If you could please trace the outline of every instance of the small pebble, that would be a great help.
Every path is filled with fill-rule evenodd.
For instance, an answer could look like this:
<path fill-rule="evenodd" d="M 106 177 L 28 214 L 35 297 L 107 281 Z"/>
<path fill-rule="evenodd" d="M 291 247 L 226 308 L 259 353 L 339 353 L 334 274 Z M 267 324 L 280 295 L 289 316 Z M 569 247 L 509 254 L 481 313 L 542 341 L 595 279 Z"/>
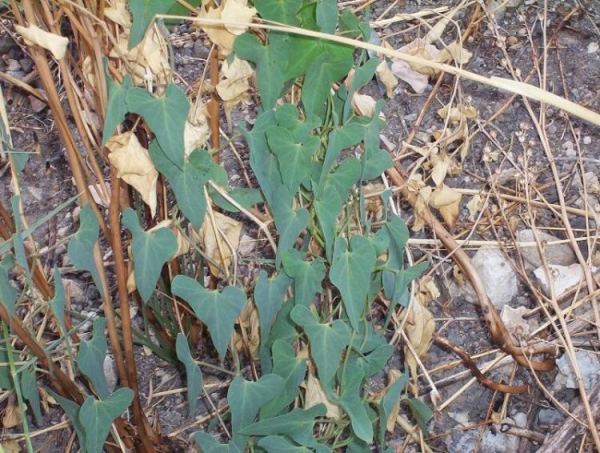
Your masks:
<path fill-rule="evenodd" d="M 583 144 L 587 145 L 591 144 L 592 140 L 590 136 L 584 136 L 583 140 Z"/>
<path fill-rule="evenodd" d="M 588 54 L 592 54 L 597 52 L 598 51 L 600 47 L 598 43 L 594 42 L 590 42 L 587 49 Z"/>

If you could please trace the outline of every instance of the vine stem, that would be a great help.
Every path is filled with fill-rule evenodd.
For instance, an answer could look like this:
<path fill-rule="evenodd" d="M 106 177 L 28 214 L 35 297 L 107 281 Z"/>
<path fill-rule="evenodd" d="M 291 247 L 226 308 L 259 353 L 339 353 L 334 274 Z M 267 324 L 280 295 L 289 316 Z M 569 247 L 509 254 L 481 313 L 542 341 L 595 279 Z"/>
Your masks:
<path fill-rule="evenodd" d="M 114 260 L 119 302 L 121 310 L 121 321 L 125 363 L 129 386 L 134 394 L 132 406 L 134 423 L 140 431 L 139 437 L 145 452 L 156 452 L 155 446 L 158 441 L 158 435 L 150 426 L 145 416 L 140 400 L 136 365 L 133 344 L 133 338 L 128 294 L 127 289 L 127 271 L 124 259 L 120 231 L 120 183 L 115 168 L 111 164 L 111 185 L 112 189 L 109 213 L 109 219 L 111 231 L 111 244 Z"/>

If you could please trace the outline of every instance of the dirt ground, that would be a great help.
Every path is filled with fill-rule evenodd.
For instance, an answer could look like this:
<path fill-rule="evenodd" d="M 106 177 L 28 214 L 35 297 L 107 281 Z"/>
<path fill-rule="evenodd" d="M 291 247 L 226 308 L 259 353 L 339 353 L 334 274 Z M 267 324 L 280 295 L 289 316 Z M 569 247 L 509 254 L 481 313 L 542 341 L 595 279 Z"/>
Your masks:
<path fill-rule="evenodd" d="M 445 76 L 416 134 L 413 146 L 425 146 L 445 122 L 435 113 L 453 98 L 476 108 L 479 117 L 470 124 L 470 144 L 460 172 L 444 180 L 449 187 L 465 189 L 459 218 L 451 233 L 480 243 L 501 241 L 504 256 L 517 277 L 517 291 L 507 304 L 514 308 L 536 309 L 540 300 L 537 281 L 512 244 L 517 233 L 534 225 L 558 239 L 565 239 L 564 227 L 550 208 L 528 209 L 526 203 L 502 201 L 495 195 L 500 192 L 525 197 L 525 187 L 538 190 L 531 196 L 554 205 L 559 201 L 547 157 L 523 99 L 475 82 Z M 434 420 L 430 423 L 427 443 L 434 451 L 465 452 L 532 452 L 566 420 L 557 403 L 572 411 L 579 403 L 578 391 L 561 384 L 559 369 L 537 375 L 511 362 L 493 369 L 488 375 L 493 381 L 530 386 L 527 393 L 510 395 L 493 391 L 474 381 L 457 356 L 433 344 L 422 361 L 439 394 Z M 540 73 L 547 89 L 595 111 L 600 111 L 600 1 L 548 1 L 546 19 L 542 1 L 514 1 L 491 17 L 483 13 L 464 47 L 474 55 L 464 68 L 482 75 L 512 78 L 510 66 L 532 85 L 540 85 Z M 75 194 L 64 152 L 47 109 L 8 83 L 2 81 L 15 148 L 32 153 L 24 172 L 24 212 L 29 220 L 39 219 Z M 431 230 L 414 231 L 411 249 L 415 259 L 427 258 L 440 295 L 429 304 L 438 332 L 467 352 L 481 366 L 498 356 L 478 305 L 466 288 L 460 286 L 453 263 L 441 247 L 430 244 Z M 600 198 L 593 180 L 600 167 L 600 129 L 553 107 L 545 109 L 546 131 L 563 187 L 567 206 L 579 209 L 598 208 Z M 188 435 L 198 429 L 198 420 L 188 419 L 181 371 L 140 346 L 137 353 L 142 395 L 162 433 L 173 439 L 175 452 L 189 449 Z M 73 205 L 68 205 L 62 213 L 36 231 L 35 237 L 44 253 L 46 270 L 58 265 L 71 293 L 72 309 L 85 319 L 101 312 L 98 295 L 88 276 L 76 273 L 66 257 L 66 242 L 74 230 Z M 423 94 L 416 94 L 402 80 L 384 109 L 387 124 L 383 139 L 406 171 L 413 171 L 419 163 L 419 155 L 402 149 L 435 83 L 435 76 Z M 187 24 L 171 28 L 176 72 L 188 83 L 194 83 L 202 74 L 209 50 L 202 37 Z M 30 57 L 10 38 L 11 24 L 4 19 L 0 36 L 0 71 L 25 80 L 33 69 Z M 427 25 L 412 20 L 409 27 L 404 21 L 376 31 L 396 49 L 427 33 Z M 245 119 L 255 116 L 253 104 L 235 111 L 227 133 L 249 172 L 247 150 L 240 131 Z M 591 354 L 590 386 L 596 382 L 600 367 L 594 348 L 598 343 L 590 322 L 577 332 L 577 351 Z M 60 451 L 72 433 L 60 428 L 34 438 L 34 446 L 41 451 Z M 245 186 L 241 166 L 227 143 L 223 143 L 221 156 L 233 186 Z M 224 375 L 204 371 L 207 390 L 216 408 L 225 404 Z M 397 2 L 391 13 L 420 11 L 428 7 L 457 6 L 459 1 L 404 1 Z M 577 237 L 594 237 L 599 234 L 595 220 L 574 214 L 569 220 Z M 395 451 L 419 451 L 419 446 L 407 442 L 405 432 L 398 426 L 388 442 Z M 483 212 L 471 220 L 467 204 L 475 193 L 490 194 Z M 1 174 L 0 199 L 8 206 L 10 176 L 5 165 Z M 463 31 L 469 23 L 473 8 L 464 7 L 453 18 Z M 432 406 L 430 380 L 421 374 L 418 393 Z M 39 429 L 56 424 L 64 415 L 54 408 Z M 393 2 L 377 0 L 370 14 L 376 19 Z M 366 91 L 382 99 L 386 90 L 374 79 Z M 591 319 L 590 308 L 584 305 L 575 312 L 572 320 Z M 415 215 L 407 203 L 399 201 L 402 216 L 410 223 Z M 387 367 L 396 369 L 404 362 L 402 346 Z M 542 311 L 532 311 L 527 320 L 542 325 L 546 318 Z M 581 253 L 586 259 L 596 251 L 581 242 Z M 553 332 L 547 330 L 536 338 L 554 342 Z M 481 245 L 467 246 L 472 257 Z M 443 39 L 453 40 L 457 32 L 450 31 Z M 539 104 L 531 103 L 535 116 L 539 115 Z M 546 52 L 545 67 L 536 63 Z M 586 186 L 589 197 L 581 196 Z M 244 233 L 254 238 L 251 228 Z M 91 329 L 88 321 L 81 330 Z M 210 409 L 202 404 L 203 414 Z"/>

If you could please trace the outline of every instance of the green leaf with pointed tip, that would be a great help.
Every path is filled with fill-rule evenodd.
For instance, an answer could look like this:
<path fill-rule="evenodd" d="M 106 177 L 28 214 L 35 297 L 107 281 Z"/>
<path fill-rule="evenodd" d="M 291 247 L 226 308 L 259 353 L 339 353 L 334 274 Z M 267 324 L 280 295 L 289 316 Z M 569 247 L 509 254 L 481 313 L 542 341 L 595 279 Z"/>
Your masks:
<path fill-rule="evenodd" d="M 64 317 L 64 313 L 66 300 L 64 287 L 61 278 L 60 271 L 57 266 L 54 269 L 54 296 L 50 303 L 50 307 L 54 316 L 57 321 L 61 331 L 61 335 L 64 335 L 66 332 L 66 327 Z"/>
<path fill-rule="evenodd" d="M 135 280 L 138 291 L 144 302 L 148 302 L 153 293 L 160 275 L 161 270 L 165 263 L 172 259 L 177 250 L 177 240 L 173 232 L 167 228 L 162 228 L 149 232 L 144 231 L 140 225 L 136 212 L 128 207 L 123 213 L 123 224 L 128 228 L 132 235 L 132 251 L 134 266 L 134 272 Z"/>
<path fill-rule="evenodd" d="M 190 155 L 190 160 L 184 163 L 182 169 L 179 168 L 172 163 L 162 149 L 157 140 L 155 140 L 150 144 L 149 153 L 151 158 L 157 170 L 167 178 L 175 195 L 178 204 L 182 212 L 195 228 L 200 228 L 204 219 L 206 208 L 206 199 L 204 195 L 204 186 L 209 179 L 209 175 L 204 173 L 191 162 L 192 157 Z M 200 153 L 208 153 L 205 151 L 196 150 L 191 154 Z"/>
<path fill-rule="evenodd" d="M 259 318 L 261 345 L 267 344 L 272 325 L 285 300 L 286 294 L 290 284 L 290 280 L 285 274 L 281 273 L 275 277 L 269 278 L 264 270 L 261 270 L 254 290 L 254 301 L 258 310 Z"/>
<path fill-rule="evenodd" d="M 254 4 L 261 18 L 290 25 L 298 25 L 298 21 L 296 16 L 299 10 L 302 6 L 302 0 L 255 0 Z"/>
<path fill-rule="evenodd" d="M 290 313 L 293 308 L 294 304 L 293 300 L 288 300 L 283 306 L 277 315 L 271 329 L 268 342 L 260 347 L 259 351 L 262 373 L 270 373 L 273 369 L 273 358 L 271 353 L 271 349 L 277 340 L 281 340 L 289 343 L 293 341 L 299 333 L 296 330 L 296 326 L 292 321 L 290 317 Z"/>
<path fill-rule="evenodd" d="M 355 121 L 344 126 L 336 128 L 329 134 L 327 148 L 324 161 L 322 167 L 318 187 L 316 193 L 320 193 L 324 185 L 325 180 L 329 173 L 329 171 L 342 151 L 356 145 L 361 142 L 363 135 L 363 127 Z"/>
<path fill-rule="evenodd" d="M 107 350 L 107 342 L 105 333 L 106 321 L 102 316 L 94 320 L 93 325 L 93 334 L 91 340 L 81 342 L 79 352 L 77 363 L 79 369 L 92 383 L 97 394 L 103 399 L 108 397 L 109 393 L 104 372 L 103 366 Z"/>
<path fill-rule="evenodd" d="M 203 387 L 203 376 L 199 367 L 192 357 L 189 347 L 187 338 L 183 333 L 178 333 L 176 341 L 176 352 L 178 360 L 183 363 L 186 371 L 187 393 L 188 400 L 189 416 L 193 417 L 196 411 L 198 398 Z"/>
<path fill-rule="evenodd" d="M 401 269 L 404 265 L 404 254 L 406 245 L 409 238 L 409 232 L 405 222 L 400 217 L 393 215 L 389 221 L 385 223 L 379 231 L 387 237 L 389 242 L 389 255 L 388 264 L 394 268 Z"/>
<path fill-rule="evenodd" d="M 29 403 L 29 405 L 33 412 L 36 424 L 40 425 L 42 421 L 42 416 L 40 404 L 40 397 L 37 384 L 35 369 L 27 367 L 21 371 L 20 378 L 21 376 L 21 389 L 23 396 Z"/>
<path fill-rule="evenodd" d="M 224 358 L 233 330 L 235 321 L 246 304 L 246 298 L 244 292 L 237 287 L 227 286 L 222 292 L 209 290 L 203 287 L 195 280 L 187 276 L 179 275 L 172 282 L 172 293 L 177 296 L 183 298 L 192 308 L 197 317 L 207 325 L 213 343 L 220 357 Z"/>
<path fill-rule="evenodd" d="M 47 389 L 47 391 L 58 403 L 62 408 L 69 419 L 77 435 L 78 441 L 80 446 L 85 446 L 85 435 L 84 428 L 80 421 L 78 416 L 80 408 L 78 404 L 69 399 L 65 398 L 51 390 L 52 389 Z"/>
<path fill-rule="evenodd" d="M 324 260 L 318 257 L 310 261 L 305 261 L 300 253 L 296 249 L 291 249 L 283 254 L 282 258 L 283 268 L 286 274 L 293 279 L 294 285 L 294 299 L 297 304 L 308 306 L 313 300 L 316 294 L 322 293 L 322 282 L 325 276 L 326 272 Z"/>
<path fill-rule="evenodd" d="M 148 27 L 151 23 L 156 15 L 166 13 L 176 4 L 176 0 L 131 0 L 128 2 L 132 17 L 132 25 L 128 45 L 129 49 L 131 49 L 141 42 L 145 34 Z"/>
<path fill-rule="evenodd" d="M 420 428 L 425 435 L 428 435 L 427 425 L 433 416 L 432 410 L 424 403 L 420 400 L 415 398 L 408 398 L 407 401 L 412 414 L 417 421 Z"/>
<path fill-rule="evenodd" d="M 256 66 L 256 81 L 259 91 L 262 105 L 265 110 L 271 110 L 282 93 L 286 79 L 283 70 L 289 57 L 288 48 L 288 36 L 282 34 L 272 33 L 269 36 L 267 45 L 263 45 L 254 34 L 244 33 L 236 38 L 234 45 L 234 51 L 239 58 L 253 62 Z"/>
<path fill-rule="evenodd" d="M 382 447 L 385 445 L 385 433 L 388 419 L 393 411 L 394 406 L 398 401 L 408 382 L 409 378 L 408 374 L 403 374 L 395 380 L 388 388 L 385 394 L 381 400 L 379 406 L 380 419 L 379 422 L 379 440 Z"/>
<path fill-rule="evenodd" d="M 303 328 L 310 342 L 310 353 L 316 365 L 321 384 L 324 390 L 331 392 L 333 378 L 339 366 L 343 350 L 349 345 L 350 339 L 350 332 L 348 326 L 342 320 L 336 320 L 330 325 L 320 323 L 309 309 L 304 306 L 298 305 L 291 311 L 291 317 L 294 322 Z"/>
<path fill-rule="evenodd" d="M 15 265 L 13 255 L 6 254 L 0 262 L 0 303 L 5 306 L 10 315 L 15 315 L 15 307 L 18 295 L 16 288 L 10 283 L 9 273 Z"/>
<path fill-rule="evenodd" d="M 308 225 L 310 215 L 307 209 L 303 208 L 294 210 L 291 207 L 280 205 L 277 201 L 276 204 L 271 206 L 277 229 L 279 233 L 278 251 L 276 259 L 276 264 L 278 268 L 281 261 L 281 252 L 291 249 L 299 235 Z"/>
<path fill-rule="evenodd" d="M 24 272 L 27 282 L 31 284 L 31 276 L 24 244 L 24 239 L 22 235 L 23 227 L 22 220 L 21 222 L 20 196 L 14 194 L 10 199 L 12 209 L 15 231 L 12 237 L 15 258 L 17 263 Z"/>
<path fill-rule="evenodd" d="M 307 137 L 305 141 L 298 143 L 286 128 L 282 127 L 275 127 L 268 130 L 266 134 L 268 143 L 273 153 L 277 157 L 281 175 L 285 175 L 284 179 L 284 183 L 292 193 L 295 193 L 304 179 L 310 175 L 311 163 L 313 157 L 320 147 L 320 142 L 318 137 L 314 136 Z"/>
<path fill-rule="evenodd" d="M 6 350 L 4 347 L 0 347 L 0 363 L 3 363 L 0 366 L 0 390 L 12 390 L 14 387 L 13 379 L 12 379 L 9 367 L 8 355 Z"/>
<path fill-rule="evenodd" d="M 364 150 L 361 161 L 362 163 L 362 170 L 361 181 L 367 181 L 379 177 L 385 170 L 393 166 L 393 161 L 390 156 L 389 152 L 380 148 L 380 133 L 383 122 L 380 118 L 380 113 L 383 107 L 383 101 L 377 101 L 373 116 L 365 126 L 363 142 L 364 142 Z"/>
<path fill-rule="evenodd" d="M 323 234 L 325 241 L 325 247 L 327 258 L 331 260 L 336 232 L 337 219 L 340 212 L 346 201 L 349 192 L 352 187 L 358 180 L 360 176 L 360 162 L 354 158 L 347 158 L 331 173 L 325 178 L 323 190 L 315 199 L 315 209 Z"/>
<path fill-rule="evenodd" d="M 361 395 L 361 387 L 365 376 L 363 370 L 354 362 L 347 363 L 341 382 L 341 394 L 339 402 L 349 416 L 351 421 L 352 430 L 357 437 L 367 443 L 371 443 L 373 439 L 373 427 L 368 415 L 363 401 Z"/>
<path fill-rule="evenodd" d="M 79 411 L 78 418 L 83 428 L 85 435 L 85 448 L 88 453 L 99 453 L 103 450 L 103 446 L 113 421 L 123 413 L 131 403 L 133 399 L 133 391 L 127 388 L 121 388 L 114 392 L 107 398 L 103 400 L 96 400 L 93 396 L 88 396 Z"/>
<path fill-rule="evenodd" d="M 233 188 L 228 191 L 228 195 L 245 209 L 249 210 L 254 206 L 264 201 L 260 190 L 252 188 Z M 237 213 L 241 211 L 233 204 L 217 192 L 212 187 L 208 187 L 208 192 L 211 199 L 218 207 L 228 212 Z"/>
<path fill-rule="evenodd" d="M 286 435 L 299 444 L 310 447 L 319 445 L 313 437 L 313 428 L 316 421 L 316 417 L 323 417 L 326 413 L 326 408 L 322 403 L 307 410 L 301 409 L 295 409 L 290 412 L 284 414 L 276 417 L 264 419 L 243 428 L 240 433 L 246 435 L 264 436 L 273 435 Z"/>
<path fill-rule="evenodd" d="M 308 119 L 316 117 L 323 118 L 326 110 L 327 102 L 330 92 L 332 84 L 347 75 L 352 66 L 352 60 L 353 48 L 335 43 L 323 44 L 325 49 L 310 65 L 306 71 L 304 82 L 304 87 L 311 87 L 302 91 L 302 102 Z"/>
<path fill-rule="evenodd" d="M 247 437 L 240 434 L 240 430 L 252 423 L 256 417 L 260 408 L 274 398 L 283 389 L 283 379 L 279 376 L 275 374 L 265 374 L 257 382 L 247 381 L 239 376 L 235 378 L 229 387 L 227 394 L 231 415 L 231 423 L 234 443 L 242 450 L 244 449 L 247 441 Z"/>
<path fill-rule="evenodd" d="M 290 405 L 296 397 L 298 392 L 298 387 L 303 381 L 307 370 L 306 360 L 296 357 L 294 350 L 290 344 L 283 340 L 277 340 L 273 343 L 272 354 L 274 364 L 272 372 L 277 375 L 283 377 L 283 385 L 281 391 L 269 402 L 260 409 L 260 419 L 268 418 L 278 415 Z"/>
<path fill-rule="evenodd" d="M 243 453 L 232 441 L 228 444 L 222 444 L 218 442 L 211 436 L 205 432 L 199 431 L 194 434 L 194 440 L 201 449 L 202 453 Z"/>
<path fill-rule="evenodd" d="M 184 91 L 171 82 L 167 87 L 164 94 L 160 96 L 154 96 L 143 88 L 135 87 L 129 90 L 126 97 L 129 110 L 142 116 L 154 133 L 163 151 L 169 160 L 179 169 L 183 169 L 184 159 L 184 131 L 189 109 L 189 103 Z"/>
<path fill-rule="evenodd" d="M 258 446 L 264 449 L 268 453 L 279 453 L 283 452 L 294 453 L 309 453 L 314 451 L 310 449 L 302 446 L 295 445 L 292 441 L 285 437 L 276 435 L 272 435 L 260 439 L 258 442 Z"/>
<path fill-rule="evenodd" d="M 358 365 L 363 371 L 366 377 L 370 377 L 383 369 L 394 352 L 394 347 L 388 344 L 382 344 L 366 355 L 357 357 L 356 361 Z"/>
<path fill-rule="evenodd" d="M 107 63 L 104 59 L 105 71 L 105 77 L 107 81 L 108 89 L 108 93 L 107 110 L 104 125 L 102 140 L 102 145 L 106 144 L 113 134 L 118 125 L 122 122 L 129 109 L 126 101 L 127 93 L 133 86 L 132 80 L 129 74 L 125 75 L 122 85 L 114 82 L 109 74 L 106 70 Z"/>
<path fill-rule="evenodd" d="M 322 33 L 327 33 L 334 34 L 336 30 L 337 24 L 338 13 L 336 0 L 317 0 L 316 11 L 316 17 L 317 23 L 321 29 Z"/>
<path fill-rule="evenodd" d="M 359 323 L 365 311 L 371 275 L 375 268 L 376 260 L 375 250 L 368 240 L 361 236 L 352 236 L 350 243 L 350 251 L 346 239 L 340 237 L 336 240 L 333 260 L 329 276 L 332 283 L 337 287 L 340 292 L 345 309 L 353 329 L 358 329 Z"/>
<path fill-rule="evenodd" d="M 71 261 L 76 268 L 90 273 L 98 291 L 102 294 L 103 289 L 98 271 L 96 267 L 94 256 L 94 248 L 98 239 L 99 231 L 99 225 L 95 214 L 92 210 L 90 206 L 86 204 L 80 211 L 80 226 L 77 232 L 69 242 L 67 250 L 68 256 Z"/>

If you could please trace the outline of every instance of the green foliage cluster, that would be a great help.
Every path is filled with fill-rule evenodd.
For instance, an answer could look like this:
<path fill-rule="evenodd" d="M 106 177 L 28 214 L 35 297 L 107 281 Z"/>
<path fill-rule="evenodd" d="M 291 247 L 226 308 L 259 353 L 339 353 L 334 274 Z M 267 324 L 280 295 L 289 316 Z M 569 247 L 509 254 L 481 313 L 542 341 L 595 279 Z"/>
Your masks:
<path fill-rule="evenodd" d="M 366 201 L 362 187 L 394 164 L 387 153 L 379 147 L 381 100 L 373 117 L 356 116 L 351 105 L 352 95 L 372 79 L 378 60 L 343 44 L 279 32 L 269 32 L 264 41 L 248 31 L 236 39 L 234 53 L 255 65 L 261 107 L 252 128 L 243 132 L 250 151 L 250 164 L 261 190 L 228 193 L 245 206 L 263 202 L 273 218 L 278 238 L 276 255 L 264 264 L 253 289 L 231 286 L 209 289 L 189 271 L 175 277 L 167 291 L 185 301 L 206 328 L 222 364 L 227 358 L 236 321 L 249 300 L 258 310 L 260 336 L 258 381 L 248 380 L 238 371 L 227 392 L 231 438 L 225 445 L 203 431 L 194 436 L 202 451 L 327 451 L 344 447 L 351 451 L 369 451 L 374 442 L 385 448 L 385 423 L 396 402 L 406 399 L 423 428 L 431 415 L 424 404 L 405 395 L 407 376 L 398 379 L 379 398 L 369 398 L 370 378 L 382 371 L 394 351 L 384 336 L 391 312 L 408 302 L 408 284 L 425 270 L 423 266 L 404 269 L 404 249 L 409 233 L 401 218 L 389 215 L 377 225 L 371 224 L 365 209 Z M 149 145 L 150 158 L 173 192 L 180 215 L 178 221 L 201 227 L 209 199 L 225 211 L 236 209 L 210 189 L 209 180 L 227 188 L 227 175 L 206 150 L 195 150 L 187 159 L 184 154 L 183 135 L 190 104 L 183 90 L 170 83 L 159 96 L 133 84 L 129 75 L 120 83 L 109 81 L 109 98 L 103 141 L 107 141 L 128 113 L 141 116 L 156 138 Z M 101 451 L 112 422 L 131 404 L 132 392 L 124 387 L 110 393 L 101 367 L 107 352 L 104 318 L 94 320 L 92 338 L 79 344 L 77 370 L 90 381 L 96 396 L 89 396 L 81 406 L 53 393 L 74 425 L 81 445 L 89 452 Z M 136 210 L 124 210 L 121 221 L 131 234 L 135 280 L 140 297 L 161 316 L 160 299 L 156 291 L 164 264 L 175 257 L 178 242 L 171 228 L 145 229 Z M 260 17 L 309 29 L 369 39 L 370 27 L 347 10 L 339 13 L 335 0 L 254 0 Z M 94 259 L 100 228 L 90 207 L 81 209 L 79 230 L 69 242 L 68 253 L 75 268 L 89 272 L 99 291 L 103 291 Z M 189 415 L 194 416 L 203 386 L 203 374 L 184 332 L 178 332 L 175 353 L 187 376 Z M 168 11 L 176 2 L 130 1 L 134 22 L 129 45 L 136 45 L 156 13 Z M 15 236 L 15 258 L 8 254 L 0 264 L 0 298 L 12 314 L 19 298 L 8 278 L 15 259 L 24 267 L 20 231 Z M 20 386 L 36 417 L 41 416 L 33 366 L 23 368 L 16 379 L 0 367 L 0 387 Z M 310 363 L 329 402 L 341 408 L 341 417 L 328 419 L 326 405 L 306 406 L 302 386 Z M 55 273 L 57 289 L 50 308 L 60 321 L 63 338 L 67 335 L 64 319 L 65 302 L 59 272 Z M 387 320 L 370 320 L 370 305 L 381 292 L 390 302 Z M 295 83 L 302 83 L 302 97 L 297 105 L 280 101 Z M 349 85 L 340 83 L 351 69 L 355 72 Z M 0 361 L 6 362 L 9 349 L 0 349 Z"/>

